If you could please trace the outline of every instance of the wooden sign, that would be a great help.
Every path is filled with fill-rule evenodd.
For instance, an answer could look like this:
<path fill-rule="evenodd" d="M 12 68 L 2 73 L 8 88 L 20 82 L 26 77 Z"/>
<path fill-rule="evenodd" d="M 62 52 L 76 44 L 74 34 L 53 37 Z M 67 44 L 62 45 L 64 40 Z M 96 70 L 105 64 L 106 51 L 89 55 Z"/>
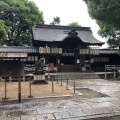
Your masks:
<path fill-rule="evenodd" d="M 13 62 L 9 61 L 0 61 L 0 68 L 3 68 L 1 69 L 0 70 L 0 75 L 3 77 L 14 77 L 23 76 L 24 74 L 24 62 L 16 61 L 11 61 Z"/>

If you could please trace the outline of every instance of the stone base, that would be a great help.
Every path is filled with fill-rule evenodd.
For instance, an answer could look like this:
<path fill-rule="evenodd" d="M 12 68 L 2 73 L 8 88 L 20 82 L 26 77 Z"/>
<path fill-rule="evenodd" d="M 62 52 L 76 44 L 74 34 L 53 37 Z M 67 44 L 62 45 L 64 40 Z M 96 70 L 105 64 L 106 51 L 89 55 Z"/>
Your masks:
<path fill-rule="evenodd" d="M 48 84 L 47 80 L 34 80 L 33 79 L 32 84 Z"/>
<path fill-rule="evenodd" d="M 45 71 L 37 71 L 32 74 L 36 75 L 44 75 L 45 73 Z"/>
<path fill-rule="evenodd" d="M 45 80 L 45 74 L 41 75 L 42 74 L 38 75 L 39 74 L 35 75 L 34 76 L 34 80 Z"/>
<path fill-rule="evenodd" d="M 48 84 L 47 80 L 45 79 L 45 75 L 37 75 L 39 74 L 35 75 L 34 73 L 34 78 L 32 82 L 34 84 Z"/>

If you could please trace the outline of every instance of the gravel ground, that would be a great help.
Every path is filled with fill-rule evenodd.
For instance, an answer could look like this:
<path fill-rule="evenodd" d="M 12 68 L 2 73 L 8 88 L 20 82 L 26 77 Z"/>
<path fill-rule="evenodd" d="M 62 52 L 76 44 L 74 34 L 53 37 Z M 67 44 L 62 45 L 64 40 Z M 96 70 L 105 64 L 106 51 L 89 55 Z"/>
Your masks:
<path fill-rule="evenodd" d="M 48 81 L 48 84 L 32 84 L 31 87 L 31 92 L 32 90 L 31 95 L 34 97 L 38 97 L 51 96 L 53 95 L 52 92 L 52 82 L 50 81 Z M 18 99 L 18 82 L 7 82 L 7 92 L 6 96 L 10 98 L 8 99 L 14 100 Z M 61 85 L 56 83 L 55 81 L 54 83 L 54 96 L 65 95 L 71 95 L 72 93 L 72 91 L 70 90 L 66 90 L 65 86 L 61 86 Z M 30 91 L 29 82 L 21 82 L 21 93 L 22 99 L 24 99 L 28 98 L 29 94 L 30 96 Z M 0 82 L 0 101 L 1 101 L 3 97 L 4 99 L 5 93 L 5 87 L 4 82 Z"/>

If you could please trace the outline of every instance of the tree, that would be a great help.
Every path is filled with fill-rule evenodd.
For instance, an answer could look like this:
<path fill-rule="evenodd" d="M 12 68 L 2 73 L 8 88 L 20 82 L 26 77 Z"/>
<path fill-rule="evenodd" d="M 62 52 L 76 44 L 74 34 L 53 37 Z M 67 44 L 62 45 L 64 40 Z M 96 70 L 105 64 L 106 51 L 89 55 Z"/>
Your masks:
<path fill-rule="evenodd" d="M 95 19 L 100 28 L 99 33 L 102 37 L 106 37 L 108 40 L 108 45 L 113 48 L 114 48 L 120 45 L 120 13 L 119 15 L 120 7 L 120 0 L 84 0 L 87 4 L 89 14 L 92 19 Z"/>
<path fill-rule="evenodd" d="M 0 19 L 4 21 L 5 21 L 5 25 L 9 28 L 9 32 L 7 34 L 7 39 L 4 44 L 9 45 L 17 45 L 15 46 L 22 45 L 31 45 L 32 41 L 32 26 L 37 23 L 41 23 L 42 24 L 44 23 L 43 14 L 33 2 L 28 0 L 0 0 Z"/>
<path fill-rule="evenodd" d="M 4 21 L 2 20 L 0 20 L 0 45 L 3 45 L 4 41 L 5 39 L 6 41 L 7 35 L 6 37 L 8 29 L 7 26 L 6 26 Z"/>
<path fill-rule="evenodd" d="M 80 25 L 76 22 L 72 22 L 67 25 L 69 26 L 76 27 L 80 27 L 82 25 Z"/>
<path fill-rule="evenodd" d="M 60 21 L 60 17 L 56 16 L 57 17 L 54 17 L 52 22 L 49 24 L 53 25 L 60 24 L 61 20 Z"/>

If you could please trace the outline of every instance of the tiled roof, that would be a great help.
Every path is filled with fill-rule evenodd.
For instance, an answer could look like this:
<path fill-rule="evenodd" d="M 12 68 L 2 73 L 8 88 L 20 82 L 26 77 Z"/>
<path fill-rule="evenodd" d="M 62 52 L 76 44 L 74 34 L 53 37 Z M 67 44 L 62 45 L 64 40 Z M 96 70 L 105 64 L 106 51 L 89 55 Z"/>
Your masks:
<path fill-rule="evenodd" d="M 96 45 L 101 45 L 105 43 L 99 41 L 94 37 L 90 28 L 91 27 L 75 27 L 65 26 L 51 25 L 47 25 L 35 24 L 37 25 L 32 28 L 33 32 L 33 36 L 34 40 L 43 41 L 51 42 L 56 41 L 62 41 L 68 36 L 68 32 L 70 32 L 72 30 L 77 30 L 75 31 L 79 34 L 77 36 L 84 42 L 89 44 Z"/>
<path fill-rule="evenodd" d="M 18 46 L 0 46 L 0 52 L 20 52 L 33 53 L 37 53 L 38 52 L 38 48 L 36 47 L 32 47 Z"/>
<path fill-rule="evenodd" d="M 118 54 L 119 52 L 119 50 L 115 49 L 116 50 L 105 49 L 101 49 L 100 52 L 100 54 Z"/>

